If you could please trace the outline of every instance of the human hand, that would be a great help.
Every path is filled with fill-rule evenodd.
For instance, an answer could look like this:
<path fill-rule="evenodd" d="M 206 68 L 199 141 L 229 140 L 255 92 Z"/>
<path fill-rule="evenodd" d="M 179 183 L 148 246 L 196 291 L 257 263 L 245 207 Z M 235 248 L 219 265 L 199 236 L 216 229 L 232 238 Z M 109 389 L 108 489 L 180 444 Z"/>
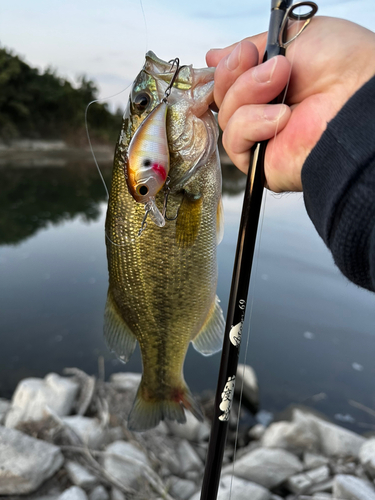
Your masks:
<path fill-rule="evenodd" d="M 375 34 L 359 25 L 340 19 L 324 17 L 316 17 L 302 34 L 287 48 L 286 57 L 278 56 L 258 65 L 266 48 L 267 32 L 248 38 L 227 48 L 210 50 L 206 56 L 208 66 L 216 66 L 214 97 L 219 110 L 219 123 L 223 131 L 223 144 L 229 156 L 238 168 L 247 173 L 250 157 L 250 149 L 255 142 L 269 140 L 265 156 L 265 174 L 268 188 L 276 192 L 302 190 L 301 172 L 304 162 L 331 120 L 354 93 L 375 74 Z M 289 82 L 285 104 L 267 104 L 278 96 Z"/>

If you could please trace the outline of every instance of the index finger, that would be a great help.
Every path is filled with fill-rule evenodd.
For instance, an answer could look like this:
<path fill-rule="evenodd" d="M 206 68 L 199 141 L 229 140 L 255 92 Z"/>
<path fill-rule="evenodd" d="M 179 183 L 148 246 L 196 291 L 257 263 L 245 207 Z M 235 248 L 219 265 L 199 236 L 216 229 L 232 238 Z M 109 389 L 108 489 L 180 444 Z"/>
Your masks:
<path fill-rule="evenodd" d="M 206 57 L 206 62 L 209 67 L 216 67 L 222 58 L 228 56 L 234 49 L 237 45 L 237 42 L 231 45 L 222 49 L 212 49 L 207 52 Z M 267 32 L 265 32 L 246 38 L 242 41 L 248 41 L 252 43 L 257 47 L 260 57 L 258 63 L 262 61 L 267 41 Z"/>
<path fill-rule="evenodd" d="M 259 57 L 257 49 L 254 44 L 244 40 L 236 45 L 234 49 L 225 57 L 220 60 L 217 66 L 215 73 L 214 98 L 216 105 L 220 108 L 226 94 L 229 89 L 236 81 L 239 77 L 249 69 L 257 65 Z"/>

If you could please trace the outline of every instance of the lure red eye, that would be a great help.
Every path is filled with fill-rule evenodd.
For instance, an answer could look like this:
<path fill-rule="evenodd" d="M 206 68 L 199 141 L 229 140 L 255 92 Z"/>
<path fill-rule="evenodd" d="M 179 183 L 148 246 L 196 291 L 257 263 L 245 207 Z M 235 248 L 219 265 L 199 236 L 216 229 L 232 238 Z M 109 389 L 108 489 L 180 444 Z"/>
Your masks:
<path fill-rule="evenodd" d="M 154 163 L 152 166 L 153 171 L 157 172 L 162 178 L 162 179 L 164 182 L 167 176 L 167 173 L 164 167 L 161 165 L 157 163 Z"/>

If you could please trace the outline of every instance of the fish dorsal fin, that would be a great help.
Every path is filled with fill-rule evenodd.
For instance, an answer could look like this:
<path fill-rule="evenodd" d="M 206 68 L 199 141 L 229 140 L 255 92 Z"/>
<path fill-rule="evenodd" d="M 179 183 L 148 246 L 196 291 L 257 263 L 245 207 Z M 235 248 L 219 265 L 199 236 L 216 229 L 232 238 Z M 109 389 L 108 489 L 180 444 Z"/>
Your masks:
<path fill-rule="evenodd" d="M 187 248 L 193 245 L 197 237 L 199 230 L 201 221 L 202 201 L 202 197 L 195 197 L 185 192 L 182 202 L 179 209 L 176 224 L 176 240 L 179 248 Z"/>
<path fill-rule="evenodd" d="M 216 232 L 216 239 L 217 245 L 220 244 L 223 238 L 224 234 L 224 211 L 223 204 L 221 196 L 217 207 Z"/>
<path fill-rule="evenodd" d="M 208 356 L 213 354 L 221 350 L 222 346 L 225 326 L 225 322 L 222 310 L 219 304 L 220 300 L 216 295 L 215 299 L 205 322 L 201 330 L 193 340 L 192 342 L 195 349 L 203 355 Z"/>
<path fill-rule="evenodd" d="M 109 349 L 114 352 L 119 359 L 125 363 L 129 360 L 135 349 L 137 340 L 122 318 L 112 296 L 111 292 L 109 290 L 105 309 L 104 322 L 104 336 Z"/>

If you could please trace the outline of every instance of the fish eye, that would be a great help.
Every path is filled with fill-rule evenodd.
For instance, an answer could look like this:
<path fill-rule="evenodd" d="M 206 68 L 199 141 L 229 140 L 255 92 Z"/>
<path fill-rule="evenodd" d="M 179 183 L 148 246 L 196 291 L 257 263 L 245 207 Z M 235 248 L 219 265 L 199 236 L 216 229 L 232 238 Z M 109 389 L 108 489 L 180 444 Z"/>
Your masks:
<path fill-rule="evenodd" d="M 139 194 L 143 196 L 147 195 L 148 191 L 148 187 L 145 185 L 141 185 L 137 187 L 136 190 L 138 193 Z"/>
<path fill-rule="evenodd" d="M 151 100 L 150 96 L 146 92 L 142 92 L 135 96 L 133 103 L 135 110 L 141 112 L 145 111 L 149 104 L 150 104 Z"/>

